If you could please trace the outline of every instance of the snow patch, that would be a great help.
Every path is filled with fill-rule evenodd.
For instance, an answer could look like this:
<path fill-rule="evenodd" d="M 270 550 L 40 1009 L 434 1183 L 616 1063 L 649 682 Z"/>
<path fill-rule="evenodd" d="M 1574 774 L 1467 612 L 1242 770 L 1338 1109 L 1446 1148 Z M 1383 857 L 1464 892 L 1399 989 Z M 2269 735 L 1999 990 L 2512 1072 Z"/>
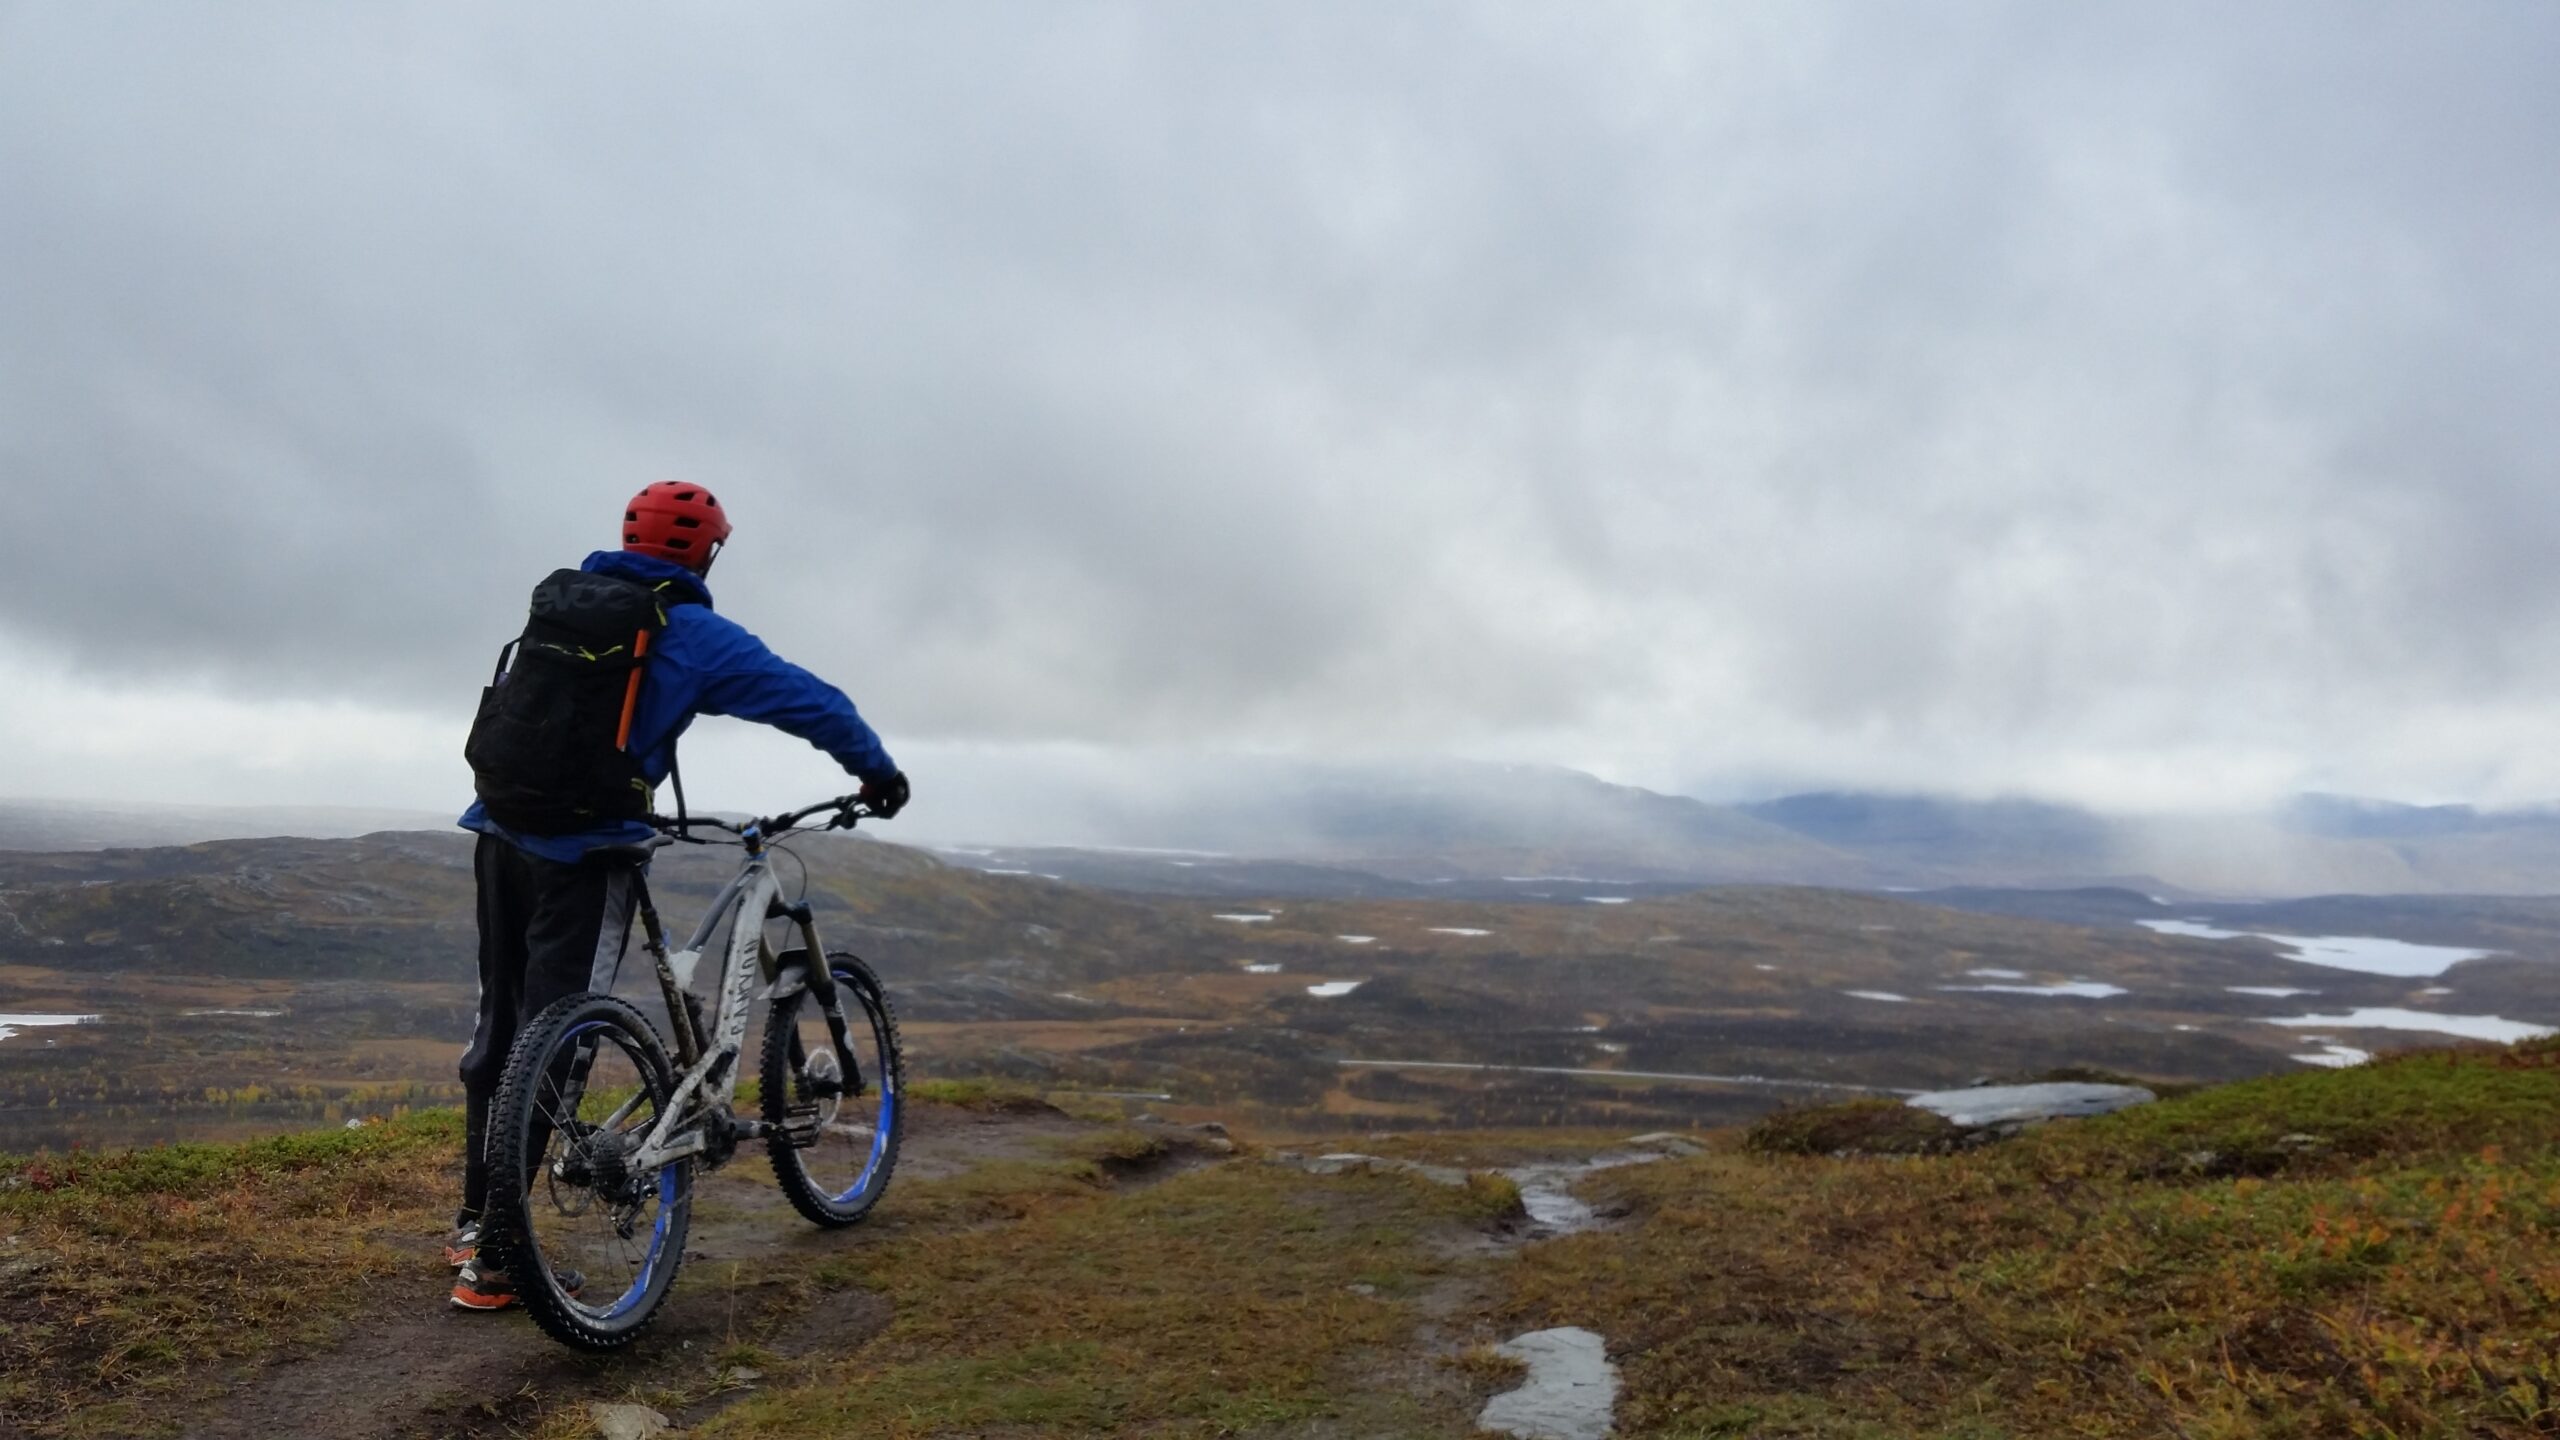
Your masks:
<path fill-rule="evenodd" d="M 2297 1028 L 2377 1029 L 2441 1034 L 2506 1044 L 2560 1034 L 2552 1027 L 2488 1016 L 2449 1015 L 2394 1007 L 2368 1007 L 2337 1015 L 2308 1015 L 2267 1020 L 2274 1025 Z"/>
<path fill-rule="evenodd" d="M 2438 977 L 2457 964 L 2499 953 L 2493 950 L 2419 944 L 2378 937 L 2329 936 L 2309 937 L 2258 931 L 2235 931 L 2192 920 L 2140 920 L 2138 924 L 2157 933 L 2201 939 L 2263 938 L 2286 948 L 2289 960 L 2362 973 L 2408 978 Z"/>
<path fill-rule="evenodd" d="M 2101 999 L 2131 993 L 2123 987 L 2100 982 L 2070 981 L 2040 985 L 1992 984 L 1935 987 L 1942 991 L 2033 995 Z"/>
<path fill-rule="evenodd" d="M 1483 937 L 1491 934 L 1491 930 L 1462 927 L 1431 927 L 1430 933 L 1442 934 L 1465 937 Z"/>
<path fill-rule="evenodd" d="M 97 1022 L 103 1017 L 96 1014 L 39 1013 L 22 1013 L 0 1012 L 0 1040 L 6 1040 L 25 1028 L 77 1025 Z"/>
<path fill-rule="evenodd" d="M 1318 998 L 1334 998 L 1350 994 L 1367 981 L 1359 980 L 1324 982 L 1307 986 L 1307 993 Z"/>
<path fill-rule="evenodd" d="M 1911 997 L 1888 991 L 1856 989 L 1841 992 L 1856 998 L 1887 1002 L 1908 1003 Z"/>

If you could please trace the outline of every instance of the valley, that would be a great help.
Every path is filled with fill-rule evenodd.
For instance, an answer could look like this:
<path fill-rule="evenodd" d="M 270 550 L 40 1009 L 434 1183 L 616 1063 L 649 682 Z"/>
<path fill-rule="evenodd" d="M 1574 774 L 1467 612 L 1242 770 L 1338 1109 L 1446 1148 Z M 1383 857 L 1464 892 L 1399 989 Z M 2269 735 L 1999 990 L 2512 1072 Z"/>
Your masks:
<path fill-rule="evenodd" d="M 2504 1038 L 2560 1024 L 2560 902 L 2524 898 L 2346 897 L 2240 906 L 2112 888 L 1899 893 L 1769 885 L 1681 886 L 1519 875 L 1441 884 L 1337 867 L 1322 874 L 1183 854 L 1119 855 L 1192 890 L 1068 884 L 993 855 L 941 856 L 862 838 L 797 839 L 781 873 L 817 905 L 824 932 L 877 964 L 902 1010 L 916 1074 L 996 1076 L 1051 1092 L 1106 1091 L 1156 1096 L 1164 1113 L 1349 1133 L 1455 1126 L 1724 1125 L 1823 1095 L 1908 1092 L 2059 1071 L 2107 1071 L 2175 1085 L 2232 1080 L 2462 1037 Z M 229 1139 L 454 1102 L 453 1062 L 472 1025 L 470 836 L 396 831 L 345 840 L 235 840 L 148 849 L 0 854 L 0 1013 L 95 1019 L 18 1028 L 0 1043 L 0 1151 Z M 682 847 L 662 855 L 651 882 L 671 926 L 691 918 L 735 862 L 725 849 Z M 2340 935 L 2384 942 L 2394 964 L 2351 966 L 2295 942 Z M 1203 873 L 1304 889 L 1200 893 Z"/>

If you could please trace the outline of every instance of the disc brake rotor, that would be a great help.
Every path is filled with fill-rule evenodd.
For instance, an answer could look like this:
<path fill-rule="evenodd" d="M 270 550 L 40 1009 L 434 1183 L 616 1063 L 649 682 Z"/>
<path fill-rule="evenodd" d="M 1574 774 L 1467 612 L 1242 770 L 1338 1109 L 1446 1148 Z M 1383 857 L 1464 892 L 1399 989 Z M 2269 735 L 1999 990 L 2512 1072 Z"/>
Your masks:
<path fill-rule="evenodd" d="M 815 1128 L 823 1129 L 831 1125 L 842 1104 L 844 1089 L 842 1065 L 830 1048 L 811 1054 L 803 1066 L 801 1076 L 803 1092 L 815 1109 Z"/>

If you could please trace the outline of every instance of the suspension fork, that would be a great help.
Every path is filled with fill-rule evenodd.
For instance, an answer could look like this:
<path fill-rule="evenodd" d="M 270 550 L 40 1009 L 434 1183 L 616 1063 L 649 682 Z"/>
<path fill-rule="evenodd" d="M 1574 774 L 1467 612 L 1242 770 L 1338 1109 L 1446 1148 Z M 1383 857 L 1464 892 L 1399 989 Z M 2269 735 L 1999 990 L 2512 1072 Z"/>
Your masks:
<path fill-rule="evenodd" d="M 852 1045 L 842 997 L 816 933 L 811 908 L 805 901 L 789 906 L 777 906 L 777 911 L 793 921 L 800 935 L 803 976 L 808 989 L 817 1000 L 842 1069 L 846 1094 L 859 1095 L 866 1088 L 860 1064 Z M 788 1044 L 795 1071 L 805 1066 L 805 1051 L 795 1025 Z"/>

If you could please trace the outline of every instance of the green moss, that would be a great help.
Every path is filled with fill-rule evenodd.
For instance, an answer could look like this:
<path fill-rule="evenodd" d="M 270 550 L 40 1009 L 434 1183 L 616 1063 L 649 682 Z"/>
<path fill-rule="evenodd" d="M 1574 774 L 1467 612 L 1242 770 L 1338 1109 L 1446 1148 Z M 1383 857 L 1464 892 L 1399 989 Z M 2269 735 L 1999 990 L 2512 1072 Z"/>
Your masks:
<path fill-rule="evenodd" d="M 1743 1146 L 1751 1152 L 1772 1155 L 1905 1155 L 1942 1153 L 1957 1148 L 1964 1132 L 1941 1116 L 1891 1099 L 1861 1099 L 1833 1104 L 1783 1109 L 1768 1116 L 1745 1131 Z"/>
<path fill-rule="evenodd" d="M 0 1174 L 18 1182 L 0 1193 L 0 1206 L 6 1206 L 8 1194 L 43 1194 L 63 1189 L 101 1195 L 201 1195 L 251 1179 L 333 1168 L 461 1143 L 463 1118 L 460 1111 L 440 1107 L 358 1127 L 300 1132 L 235 1144 L 184 1143 L 115 1153 L 77 1152 L 0 1158 Z"/>
<path fill-rule="evenodd" d="M 1030 1113 L 1054 1109 L 1037 1091 L 1019 1083 L 982 1077 L 918 1080 L 909 1082 L 905 1093 L 909 1099 L 995 1113 Z"/>

